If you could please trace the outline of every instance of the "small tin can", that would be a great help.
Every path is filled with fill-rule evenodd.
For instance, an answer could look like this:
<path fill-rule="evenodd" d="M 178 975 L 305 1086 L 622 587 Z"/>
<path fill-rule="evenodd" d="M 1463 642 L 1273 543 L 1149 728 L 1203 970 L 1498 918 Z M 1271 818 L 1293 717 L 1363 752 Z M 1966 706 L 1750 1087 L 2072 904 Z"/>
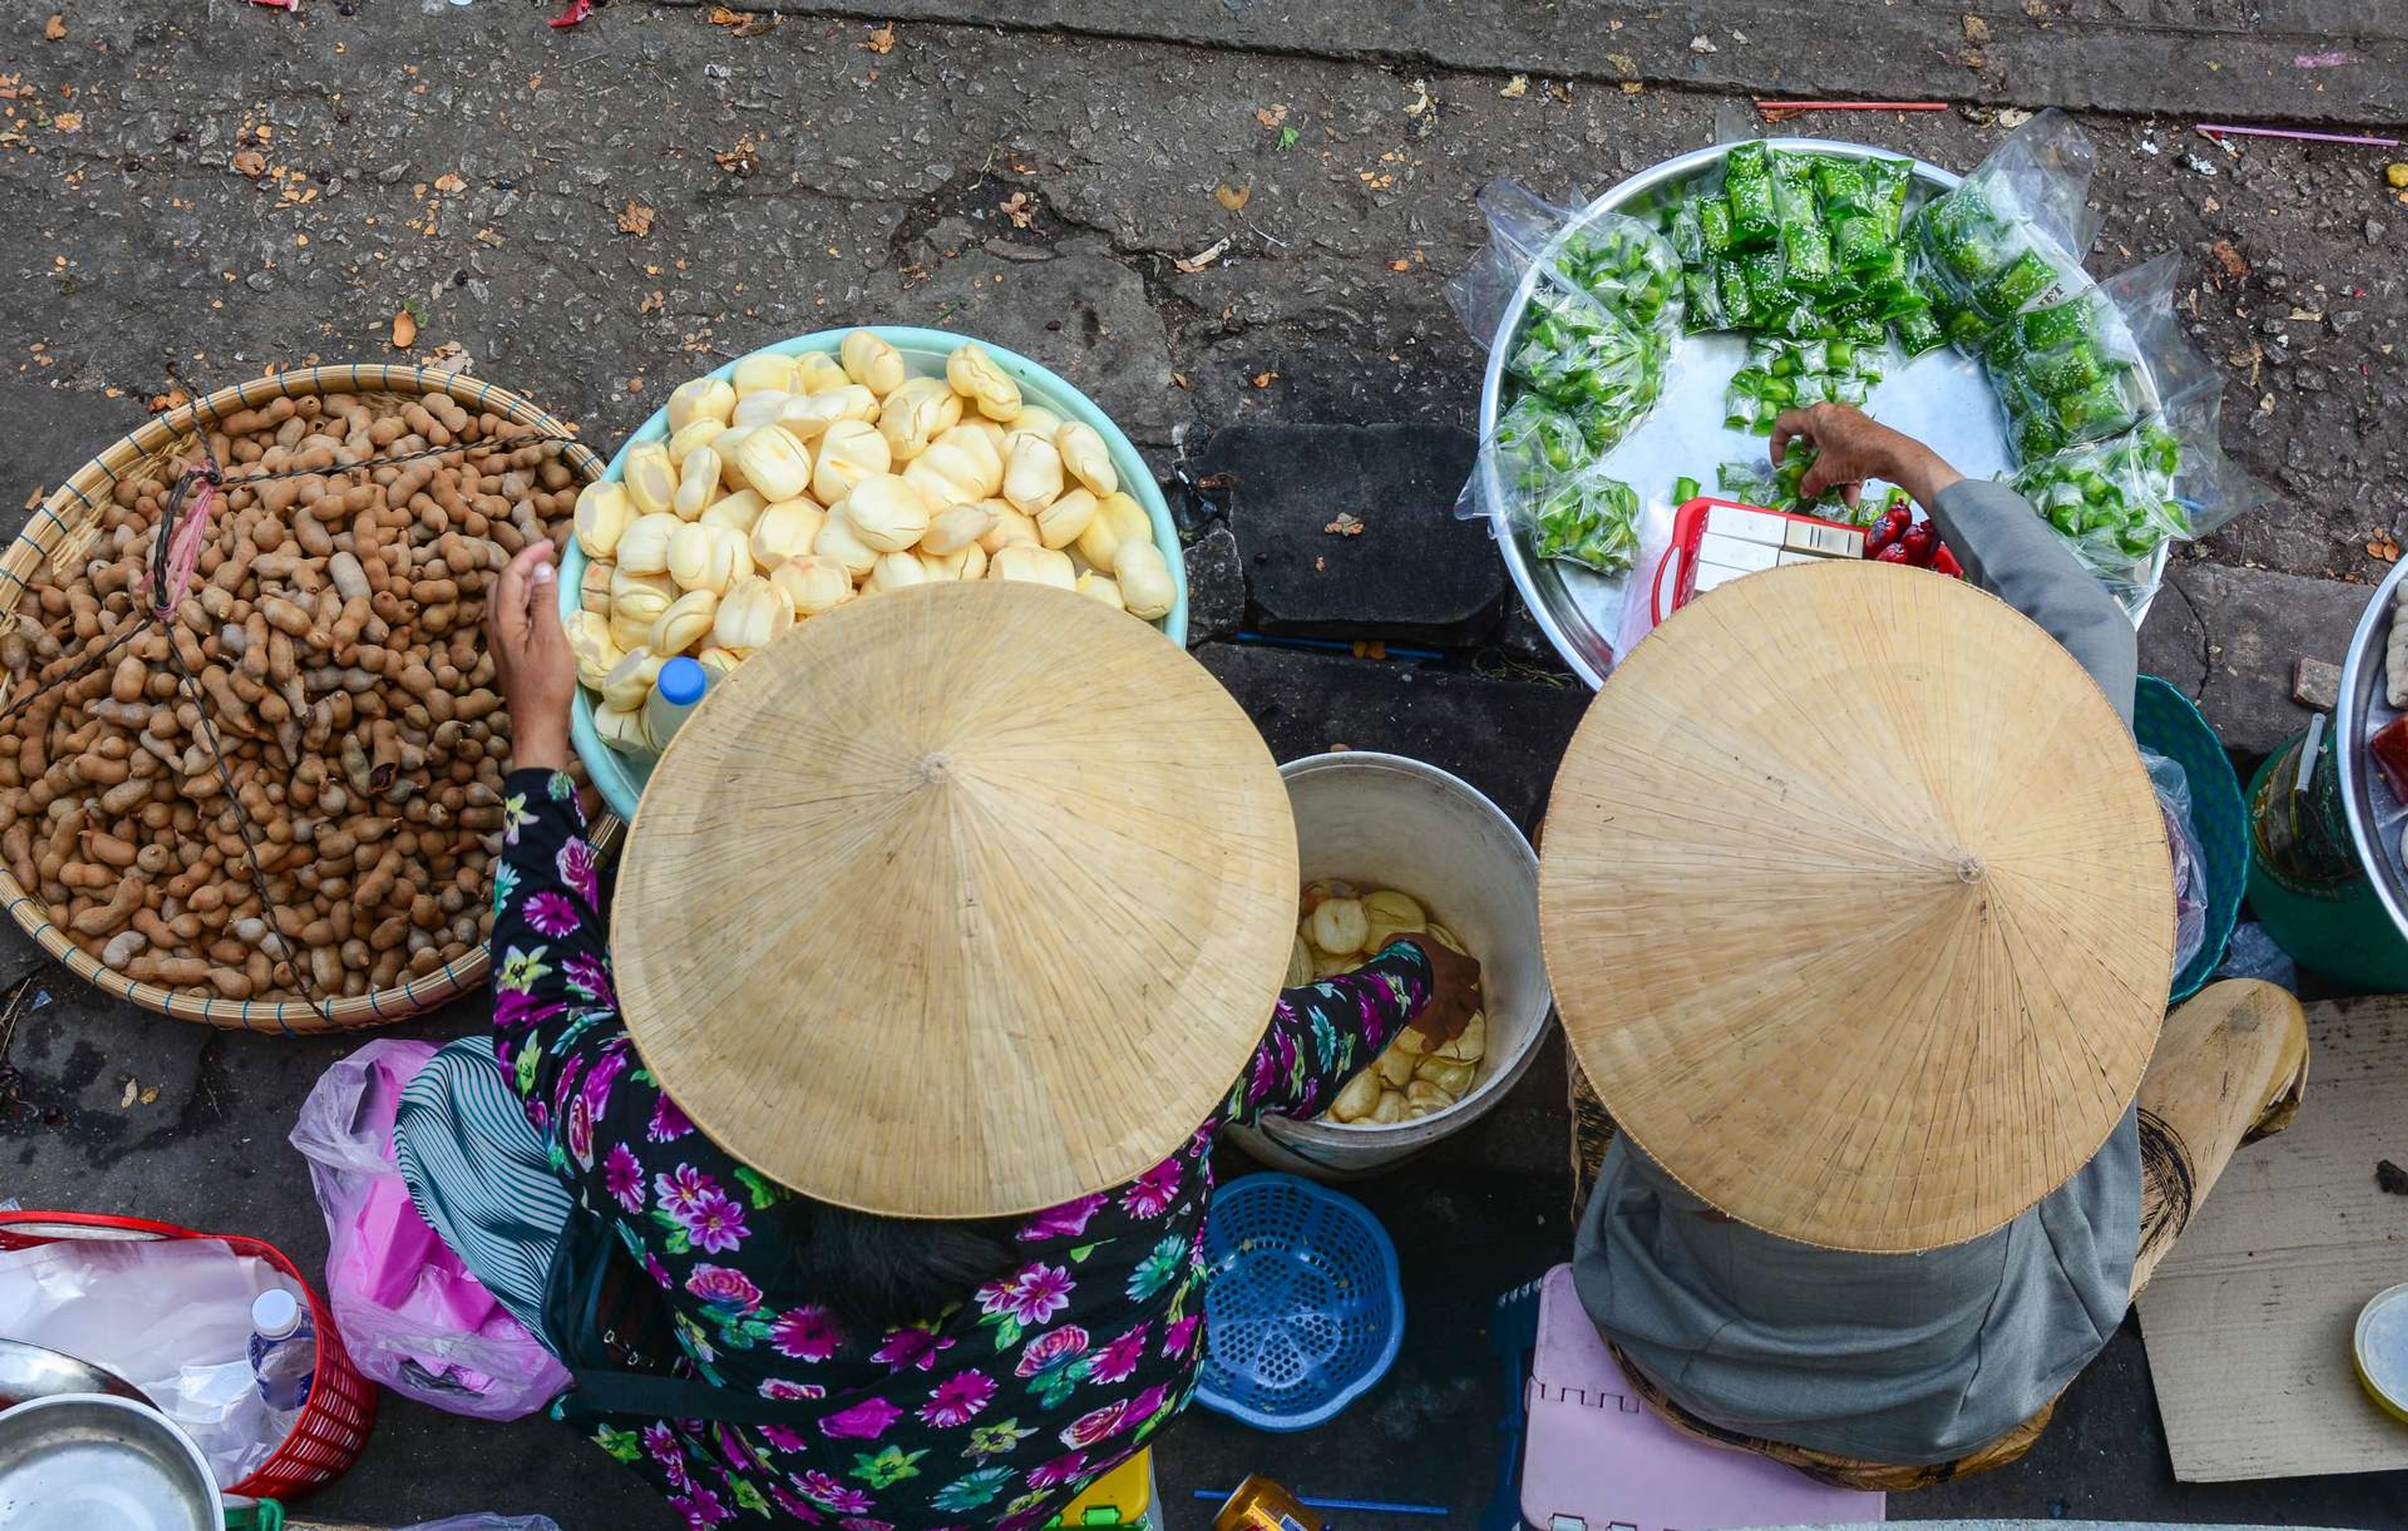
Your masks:
<path fill-rule="evenodd" d="M 1244 1481 L 1216 1512 L 1212 1531 L 1328 1531 L 1328 1526 L 1278 1482 L 1257 1475 Z"/>

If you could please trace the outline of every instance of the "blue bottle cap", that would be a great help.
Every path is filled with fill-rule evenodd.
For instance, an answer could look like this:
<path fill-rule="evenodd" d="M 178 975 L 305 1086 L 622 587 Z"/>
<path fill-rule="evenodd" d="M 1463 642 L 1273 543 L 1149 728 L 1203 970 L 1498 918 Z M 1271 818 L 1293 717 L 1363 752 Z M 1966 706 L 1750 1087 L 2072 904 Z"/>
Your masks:
<path fill-rule="evenodd" d="M 681 655 L 666 662 L 656 676 L 655 688 L 664 700 L 674 706 L 690 707 L 701 699 L 708 685 L 708 673 L 697 661 Z"/>

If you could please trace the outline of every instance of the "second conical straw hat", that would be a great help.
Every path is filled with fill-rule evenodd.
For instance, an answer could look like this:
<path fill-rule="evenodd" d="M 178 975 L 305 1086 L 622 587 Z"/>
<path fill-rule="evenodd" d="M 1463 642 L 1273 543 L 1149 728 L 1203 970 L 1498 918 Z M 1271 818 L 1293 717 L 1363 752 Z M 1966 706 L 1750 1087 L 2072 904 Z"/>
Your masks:
<path fill-rule="evenodd" d="M 813 618 L 724 679 L 673 738 L 637 812 L 614 910 L 613 947 L 621 1003 L 638 1052 L 669 1095 L 714 1141 L 772 1178 L 810 1196 L 879 1214 L 959 1218 L 1030 1210 L 1108 1187 L 1142 1172 L 1185 1140 L 1223 1099 L 1262 1035 L 1285 970 L 1296 919 L 1297 850 L 1286 793 L 1265 743 L 1226 691 L 1150 625 L 1071 594 L 1025 583 L 982 581 L 893 591 Z"/>
<path fill-rule="evenodd" d="M 1684 609 L 1635 648 L 1591 704 L 1559 772 L 1544 828 L 1540 908 L 1547 965 L 1570 1042 L 1620 1129 L 1687 1188 L 1742 1222 L 1811 1245 L 1905 1252 L 1958 1242 L 2001 1226 L 2062 1183 L 2100 1148 L 2134 1096 L 2154 1046 L 2171 979 L 2174 906 L 2161 816 L 2131 737 L 2089 675 L 2037 625 L 1988 594 L 1925 570 L 1840 563 L 1774 569 L 1727 585 Z"/>

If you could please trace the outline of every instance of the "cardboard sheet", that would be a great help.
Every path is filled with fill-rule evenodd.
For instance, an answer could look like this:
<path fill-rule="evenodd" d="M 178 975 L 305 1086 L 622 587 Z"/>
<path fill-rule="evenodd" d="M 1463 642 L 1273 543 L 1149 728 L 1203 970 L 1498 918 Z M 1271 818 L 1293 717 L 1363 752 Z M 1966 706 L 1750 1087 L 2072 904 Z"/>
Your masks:
<path fill-rule="evenodd" d="M 2353 1371 L 2351 1338 L 2358 1310 L 2376 1292 L 2408 1280 L 2408 1198 L 2378 1190 L 2373 1168 L 2379 1157 L 2408 1164 L 2408 996 L 2385 996 L 2308 1007 L 2311 1057 L 2304 1105 L 2286 1133 L 2239 1151 L 2139 1300 L 2143 1338 L 2177 1480 L 2209 1481 L 2408 1468 L 2408 1426 L 2382 1413 L 2361 1389 Z"/>

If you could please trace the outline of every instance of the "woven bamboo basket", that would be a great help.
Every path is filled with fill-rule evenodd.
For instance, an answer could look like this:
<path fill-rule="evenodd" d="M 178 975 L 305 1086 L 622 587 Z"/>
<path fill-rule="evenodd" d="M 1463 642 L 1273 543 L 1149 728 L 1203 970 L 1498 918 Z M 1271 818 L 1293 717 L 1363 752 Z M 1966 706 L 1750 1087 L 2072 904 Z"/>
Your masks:
<path fill-rule="evenodd" d="M 197 430 L 281 396 L 349 393 L 408 400 L 441 393 L 466 407 L 549 433 L 567 434 L 567 423 L 516 393 L 470 376 L 408 365 L 354 364 L 303 367 L 230 386 L 153 418 L 104 449 L 45 499 L 0 561 L 0 610 L 12 611 L 25 587 L 57 553 L 78 557 L 119 479 L 140 475 L 193 444 Z M 69 969 L 112 994 L 165 1016 L 224 1028 L 295 1036 L 375 1027 L 427 1010 L 482 984 L 489 972 L 488 952 L 481 947 L 437 970 L 391 988 L 324 1002 L 323 1012 L 300 999 L 235 1001 L 135 980 L 96 962 L 54 923 L 39 897 L 0 866 L 0 898 L 22 928 Z M 587 482 L 600 476 L 605 460 L 580 442 L 563 451 L 573 469 Z M 598 849 L 614 845 L 624 826 L 607 813 L 594 826 Z"/>

